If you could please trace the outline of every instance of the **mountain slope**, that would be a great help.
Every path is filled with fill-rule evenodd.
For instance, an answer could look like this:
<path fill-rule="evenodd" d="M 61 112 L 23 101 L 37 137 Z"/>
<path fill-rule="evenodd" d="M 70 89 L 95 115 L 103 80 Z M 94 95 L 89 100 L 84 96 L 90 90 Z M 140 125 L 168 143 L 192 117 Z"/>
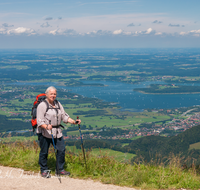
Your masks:
<path fill-rule="evenodd" d="M 148 136 L 132 141 L 129 145 L 125 147 L 136 151 L 137 157 L 134 158 L 134 162 L 135 161 L 141 157 L 146 161 L 148 162 L 152 159 L 160 158 L 164 160 L 168 159 L 173 153 L 176 156 L 184 156 L 186 157 L 191 156 L 196 159 L 200 163 L 199 155 L 200 151 L 200 150 L 189 150 L 189 145 L 195 143 L 200 142 L 200 126 L 196 126 L 176 136 L 170 137 L 152 136 Z M 183 159 L 184 160 L 187 158 Z"/>

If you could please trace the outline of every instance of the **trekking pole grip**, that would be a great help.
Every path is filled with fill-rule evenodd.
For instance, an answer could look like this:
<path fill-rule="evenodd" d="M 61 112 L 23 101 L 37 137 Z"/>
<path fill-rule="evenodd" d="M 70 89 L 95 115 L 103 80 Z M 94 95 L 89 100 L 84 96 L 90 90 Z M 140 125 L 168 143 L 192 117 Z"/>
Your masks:
<path fill-rule="evenodd" d="M 79 122 L 77 121 L 74 123 L 77 124 Z M 79 116 L 77 116 L 77 119 L 79 119 Z"/>

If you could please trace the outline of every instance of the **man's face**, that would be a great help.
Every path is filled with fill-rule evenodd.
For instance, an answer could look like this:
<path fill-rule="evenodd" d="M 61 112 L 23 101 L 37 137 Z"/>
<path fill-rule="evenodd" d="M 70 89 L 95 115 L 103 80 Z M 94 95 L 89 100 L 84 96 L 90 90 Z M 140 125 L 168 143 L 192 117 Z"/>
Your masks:
<path fill-rule="evenodd" d="M 49 91 L 46 95 L 47 98 L 50 103 L 54 103 L 53 102 L 56 98 L 57 93 L 56 90 L 53 89 L 49 90 Z"/>

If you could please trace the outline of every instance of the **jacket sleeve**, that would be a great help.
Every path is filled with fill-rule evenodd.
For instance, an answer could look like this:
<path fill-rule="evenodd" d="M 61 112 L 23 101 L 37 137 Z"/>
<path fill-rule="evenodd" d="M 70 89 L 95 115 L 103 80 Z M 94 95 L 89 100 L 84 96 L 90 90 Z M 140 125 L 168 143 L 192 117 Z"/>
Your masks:
<path fill-rule="evenodd" d="M 63 107 L 60 103 L 59 101 L 61 113 L 61 119 L 64 123 L 68 123 L 69 116 L 65 111 Z"/>
<path fill-rule="evenodd" d="M 39 104 L 37 108 L 37 123 L 38 127 L 39 127 L 44 124 L 46 124 L 45 121 L 46 106 L 44 102 L 43 102 Z"/>

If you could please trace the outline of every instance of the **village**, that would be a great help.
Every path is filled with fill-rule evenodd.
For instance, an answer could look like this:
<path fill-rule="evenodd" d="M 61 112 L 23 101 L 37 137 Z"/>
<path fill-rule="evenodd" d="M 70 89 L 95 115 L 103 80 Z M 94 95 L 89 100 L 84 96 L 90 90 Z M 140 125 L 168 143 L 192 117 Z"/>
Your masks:
<path fill-rule="evenodd" d="M 186 130 L 195 126 L 200 125 L 200 113 L 196 113 L 193 115 L 186 115 L 187 118 L 185 119 L 175 119 L 175 118 L 170 122 L 166 123 L 162 125 L 156 124 L 152 124 L 150 128 L 148 127 L 149 128 L 144 127 L 135 129 L 124 129 L 125 133 L 120 135 L 108 136 L 103 136 L 98 133 L 96 134 L 92 133 L 83 133 L 82 136 L 85 139 L 114 139 L 112 140 L 119 139 L 133 139 L 145 136 L 157 135 L 166 136 L 172 136 L 177 135 L 182 132 Z M 81 138 L 77 135 L 69 135 L 64 137 L 66 139 L 79 139 Z M 188 113 L 186 112 L 185 112 L 186 114 Z"/>

